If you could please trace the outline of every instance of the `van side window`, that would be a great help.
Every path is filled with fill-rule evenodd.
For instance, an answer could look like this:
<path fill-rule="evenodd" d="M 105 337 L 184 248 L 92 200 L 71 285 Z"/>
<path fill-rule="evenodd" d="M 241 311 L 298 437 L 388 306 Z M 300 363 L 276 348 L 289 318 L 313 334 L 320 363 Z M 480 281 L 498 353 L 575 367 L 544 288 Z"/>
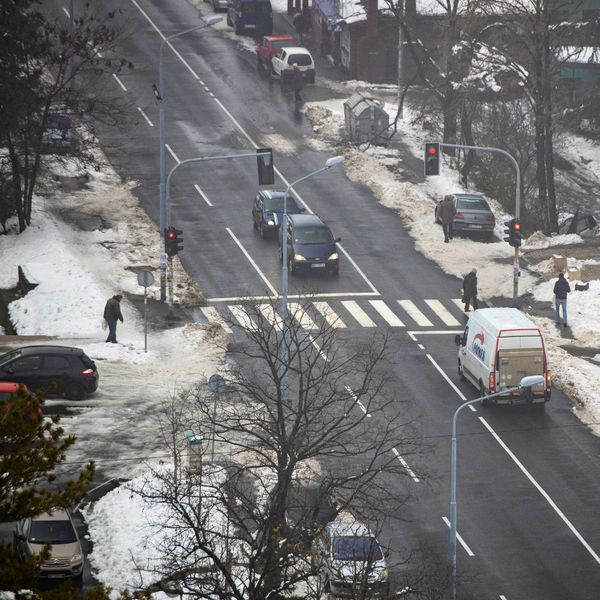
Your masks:
<path fill-rule="evenodd" d="M 462 346 L 465 347 L 467 343 L 468 333 L 468 326 L 467 326 L 462 337 Z"/>

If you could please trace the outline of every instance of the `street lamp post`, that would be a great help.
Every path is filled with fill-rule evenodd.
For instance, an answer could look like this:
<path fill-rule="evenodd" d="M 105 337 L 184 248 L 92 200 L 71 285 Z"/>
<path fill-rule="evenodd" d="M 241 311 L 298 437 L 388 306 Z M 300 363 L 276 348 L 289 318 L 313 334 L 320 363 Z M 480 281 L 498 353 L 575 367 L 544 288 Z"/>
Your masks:
<path fill-rule="evenodd" d="M 165 164 L 165 125 L 164 102 L 165 92 L 164 85 L 163 64 L 164 46 L 171 40 L 197 30 L 202 29 L 222 21 L 222 17 L 214 16 L 205 20 L 202 24 L 178 33 L 170 35 L 161 41 L 159 56 L 159 84 L 158 89 L 154 88 L 154 92 L 159 104 L 159 116 L 160 166 L 160 235 L 164 236 L 164 230 L 167 226 L 166 217 L 166 190 L 165 173 L 166 169 Z"/>
<path fill-rule="evenodd" d="M 450 512 L 450 547 L 452 566 L 452 600 L 456 600 L 456 571 L 457 563 L 456 540 L 457 507 L 456 496 L 456 447 L 457 443 L 456 436 L 456 431 L 457 417 L 461 410 L 468 406 L 486 399 L 492 398 L 500 395 L 544 384 L 544 377 L 541 375 L 523 377 L 518 386 L 511 388 L 505 389 L 493 394 L 487 395 L 465 402 L 458 407 L 453 415 L 451 446 L 451 489 Z"/>
<path fill-rule="evenodd" d="M 287 366 L 289 354 L 287 347 L 288 315 L 288 257 L 287 234 L 287 224 L 288 220 L 287 207 L 287 199 L 293 187 L 297 184 L 307 179 L 323 172 L 344 161 L 344 156 L 335 156 L 326 161 L 325 166 L 298 179 L 289 184 L 285 192 L 284 199 L 281 229 L 282 257 L 282 302 L 283 324 L 283 350 L 287 353 L 283 363 Z"/>

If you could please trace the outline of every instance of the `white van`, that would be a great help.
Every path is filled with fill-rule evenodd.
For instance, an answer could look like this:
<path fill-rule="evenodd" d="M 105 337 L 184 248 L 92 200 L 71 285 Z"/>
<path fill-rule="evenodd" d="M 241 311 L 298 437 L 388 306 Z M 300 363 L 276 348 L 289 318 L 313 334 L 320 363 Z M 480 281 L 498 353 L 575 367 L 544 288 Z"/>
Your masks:
<path fill-rule="evenodd" d="M 551 380 L 543 337 L 538 327 L 520 311 L 514 308 L 487 308 L 474 311 L 467 324 L 463 336 L 457 335 L 455 341 L 458 346 L 458 372 L 461 379 L 470 381 L 479 391 L 481 396 L 498 392 L 504 389 L 518 386 L 521 379 L 526 376 L 537 375 L 544 375 L 544 384 L 518 392 L 502 395 L 483 402 L 483 404 L 542 404 L 550 400 L 551 390 Z"/>

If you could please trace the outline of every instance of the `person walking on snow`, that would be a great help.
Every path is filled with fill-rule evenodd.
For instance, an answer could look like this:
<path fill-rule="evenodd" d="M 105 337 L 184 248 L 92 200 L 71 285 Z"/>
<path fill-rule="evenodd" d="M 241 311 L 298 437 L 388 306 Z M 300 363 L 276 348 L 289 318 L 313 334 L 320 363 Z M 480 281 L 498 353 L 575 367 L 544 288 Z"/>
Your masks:
<path fill-rule="evenodd" d="M 478 309 L 477 290 L 477 269 L 473 268 L 463 279 L 463 295 L 462 300 L 465 304 L 465 312 L 469 312 L 469 306 L 471 303 L 476 311 Z"/>
<path fill-rule="evenodd" d="M 294 62 L 291 81 L 294 92 L 295 103 L 297 104 L 301 102 L 301 98 L 300 93 L 303 87 L 304 83 L 303 73 L 299 70 L 298 65 Z"/>
<path fill-rule="evenodd" d="M 437 214 L 443 228 L 444 236 L 444 242 L 447 243 L 453 238 L 453 221 L 457 211 L 453 201 L 452 196 L 445 196 L 438 206 Z"/>
<path fill-rule="evenodd" d="M 117 320 L 124 322 L 120 307 L 120 302 L 122 297 L 119 293 L 108 300 L 105 306 L 104 313 L 104 318 L 108 325 L 109 333 L 106 342 L 109 343 L 117 343 L 116 334 Z"/>
<path fill-rule="evenodd" d="M 555 297 L 555 319 L 557 324 L 560 324 L 560 309 L 562 306 L 562 312 L 565 329 L 567 326 L 567 294 L 571 292 L 570 286 L 563 273 L 561 272 L 558 277 L 553 290 Z"/>

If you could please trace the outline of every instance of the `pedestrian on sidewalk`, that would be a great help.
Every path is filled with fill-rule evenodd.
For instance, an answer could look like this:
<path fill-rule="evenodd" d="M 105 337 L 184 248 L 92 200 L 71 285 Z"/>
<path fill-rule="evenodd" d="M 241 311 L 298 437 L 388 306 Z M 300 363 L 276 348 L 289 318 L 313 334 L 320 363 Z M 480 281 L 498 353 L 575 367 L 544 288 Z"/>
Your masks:
<path fill-rule="evenodd" d="M 106 342 L 109 343 L 117 343 L 116 334 L 117 324 L 117 320 L 124 322 L 120 307 L 120 302 L 123 295 L 117 294 L 107 301 L 104 311 L 104 318 L 108 325 L 109 333 Z"/>
<path fill-rule="evenodd" d="M 437 215 L 442 225 L 444 234 L 444 242 L 447 243 L 453 238 L 453 221 L 457 211 L 453 201 L 452 196 L 446 195 L 438 205 Z"/>
<path fill-rule="evenodd" d="M 294 62 L 293 67 L 291 82 L 294 90 L 294 95 L 295 103 L 298 104 L 301 102 L 301 97 L 300 93 L 302 89 L 304 84 L 304 80 L 303 73 L 299 70 L 298 65 Z"/>
<path fill-rule="evenodd" d="M 469 307 L 471 303 L 476 311 L 478 309 L 477 290 L 477 269 L 473 268 L 463 279 L 463 293 L 462 300 L 465 304 L 465 312 L 471 311 Z"/>
<path fill-rule="evenodd" d="M 567 326 L 567 294 L 571 292 L 570 286 L 563 273 L 561 272 L 558 277 L 553 290 L 555 297 L 555 317 L 556 323 L 560 325 L 561 320 L 560 317 L 560 310 L 562 306 L 562 309 L 563 320 L 565 329 Z"/>

